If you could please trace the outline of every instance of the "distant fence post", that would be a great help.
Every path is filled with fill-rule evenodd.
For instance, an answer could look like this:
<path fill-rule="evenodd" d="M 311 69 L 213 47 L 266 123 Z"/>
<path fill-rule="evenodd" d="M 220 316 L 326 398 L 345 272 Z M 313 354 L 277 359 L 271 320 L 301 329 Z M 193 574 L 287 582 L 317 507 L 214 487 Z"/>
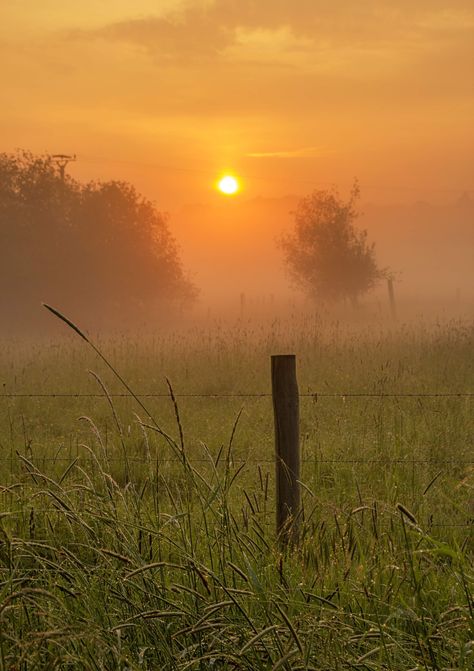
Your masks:
<path fill-rule="evenodd" d="M 242 292 L 240 295 L 240 318 L 243 319 L 245 311 L 245 293 Z"/>
<path fill-rule="evenodd" d="M 387 280 L 388 293 L 389 297 L 390 308 L 392 319 L 396 320 L 397 318 L 397 314 L 395 297 L 393 283 L 393 279 L 389 277 Z"/>
<path fill-rule="evenodd" d="M 271 361 L 272 394 L 274 414 L 276 465 L 276 529 L 280 543 L 284 547 L 298 542 L 299 532 L 300 496 L 299 411 L 299 399 L 296 372 L 296 355 L 273 355 Z"/>

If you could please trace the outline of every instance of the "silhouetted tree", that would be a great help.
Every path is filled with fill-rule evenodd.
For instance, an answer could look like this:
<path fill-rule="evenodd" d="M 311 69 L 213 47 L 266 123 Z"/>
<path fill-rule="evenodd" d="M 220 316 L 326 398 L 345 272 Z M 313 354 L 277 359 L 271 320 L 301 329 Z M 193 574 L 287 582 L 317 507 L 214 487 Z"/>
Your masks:
<path fill-rule="evenodd" d="M 72 314 L 97 318 L 103 323 L 109 320 L 118 321 L 121 316 L 153 319 L 154 313 L 175 303 L 192 302 L 196 296 L 196 290 L 183 271 L 175 241 L 170 232 L 166 216 L 159 212 L 153 203 L 139 195 L 131 185 L 124 182 L 93 182 L 82 184 L 67 176 L 62 180 L 51 157 L 24 153 L 0 154 L 0 290 L 1 320 L 21 318 L 42 300 L 61 306 Z"/>
<path fill-rule="evenodd" d="M 356 205 L 360 195 L 359 185 L 355 182 L 348 201 L 344 202 L 336 190 L 317 190 L 300 201 L 294 214 L 295 227 L 293 231 L 282 238 L 281 243 L 290 275 L 296 284 L 310 296 L 316 299 L 335 302 L 342 299 L 348 299 L 355 305 L 359 297 L 374 287 L 377 282 L 385 276 L 385 272 L 377 267 L 374 244 L 368 244 L 366 231 L 355 228 L 353 224 L 358 215 Z"/>

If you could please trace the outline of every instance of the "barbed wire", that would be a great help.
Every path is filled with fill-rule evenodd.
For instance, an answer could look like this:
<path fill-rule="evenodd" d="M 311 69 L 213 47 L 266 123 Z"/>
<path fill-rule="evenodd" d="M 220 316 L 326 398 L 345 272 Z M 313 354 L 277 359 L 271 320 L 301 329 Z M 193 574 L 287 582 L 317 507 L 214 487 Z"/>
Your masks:
<path fill-rule="evenodd" d="M 299 398 L 311 398 L 315 400 L 322 398 L 439 398 L 474 398 L 474 392 L 354 392 L 316 392 L 312 393 L 300 393 Z M 93 399 L 102 398 L 107 399 L 106 395 L 97 393 L 51 392 L 53 393 L 0 393 L 0 398 L 8 398 L 12 399 L 19 398 L 88 398 Z M 236 393 L 174 393 L 175 398 L 271 398 L 272 394 L 267 392 L 257 393 L 234 392 Z M 171 398 L 169 393 L 138 393 L 134 395 L 139 398 Z M 109 393 L 108 398 L 126 398 L 133 399 L 132 395 L 125 393 Z"/>
<path fill-rule="evenodd" d="M 411 467 L 423 465 L 440 467 L 461 466 L 465 467 L 474 466 L 474 460 L 464 459 L 453 459 L 417 458 L 413 456 L 406 458 L 372 458 L 362 459 L 358 458 L 344 459 L 311 457 L 301 459 L 302 465 L 371 466 L 369 465 Z M 308 398 L 316 401 L 320 398 L 337 399 L 355 398 L 376 399 L 389 399 L 408 398 L 412 399 L 433 398 L 474 398 L 474 392 L 458 391 L 456 392 L 322 392 L 302 393 L 298 396 L 304 399 Z M 67 392 L 34 393 L 20 392 L 2 392 L 0 399 L 125 399 L 134 400 L 130 393 L 113 393 L 106 395 L 102 393 Z M 136 464 L 146 464 L 153 467 L 164 465 L 183 464 L 180 458 L 162 458 L 155 454 L 141 457 L 133 456 L 116 457 L 105 454 L 100 460 L 105 465 L 119 464 L 124 467 Z M 267 392 L 203 393 L 174 393 L 175 398 L 210 399 L 251 399 L 272 398 L 272 394 Z M 97 459 L 76 454 L 65 457 L 49 457 L 28 455 L 34 468 L 38 464 L 97 464 Z M 230 466 L 275 466 L 276 457 L 265 459 L 239 458 L 231 457 Z M 35 470 L 24 469 L 25 464 L 18 456 L 0 457 L 0 463 L 9 464 L 12 472 L 15 462 L 30 474 L 35 475 Z M 216 469 L 218 463 L 211 458 L 202 458 L 185 455 L 189 463 L 204 464 Z M 470 521 L 464 524 L 455 523 L 447 524 L 431 523 L 430 527 L 447 528 L 471 528 L 474 524 Z M 137 393 L 136 397 L 151 399 L 171 399 L 168 393 Z M 0 494 L 9 490 L 8 486 L 0 489 Z M 223 458 L 222 463 L 228 463 Z"/>
<path fill-rule="evenodd" d="M 334 464 L 357 465 L 405 465 L 409 466 L 418 465 L 474 465 L 474 460 L 450 459 L 414 459 L 410 458 L 404 459 L 332 459 L 302 458 L 301 464 Z M 163 465 L 172 463 L 183 464 L 183 460 L 178 458 L 162 458 L 154 455 L 150 457 L 102 457 L 104 463 L 119 463 L 123 465 L 127 463 L 144 463 L 154 465 L 158 462 Z M 69 457 L 46 457 L 40 456 L 36 457 L 27 455 L 33 465 L 40 463 L 72 463 L 75 459 L 81 463 L 97 463 L 97 459 L 77 455 Z M 275 464 L 277 457 L 265 459 L 258 459 L 230 458 L 231 465 L 246 464 L 253 466 Z M 208 458 L 197 458 L 187 455 L 185 460 L 190 463 L 204 463 L 215 466 L 215 462 Z M 0 463 L 23 463 L 20 457 L 0 457 Z M 221 459 L 221 463 L 226 463 L 226 459 Z"/>
<path fill-rule="evenodd" d="M 58 505 L 58 507 L 42 508 L 26 507 L 20 510 L 9 511 L 4 515 L 7 517 L 28 517 L 32 511 L 35 515 L 48 514 L 63 514 L 65 510 Z M 429 520 L 424 520 L 421 522 L 430 528 L 465 528 L 474 529 L 474 520 L 468 520 L 464 522 L 439 523 Z M 260 517 L 263 516 L 270 518 L 276 514 L 276 511 L 270 508 L 265 510 L 258 510 L 257 513 Z M 259 523 L 264 526 L 273 526 L 273 521 L 260 519 Z M 339 512 L 344 515 L 351 514 L 351 511 L 347 510 Z M 8 567 L 0 567 L 0 570 L 9 570 Z M 369 508 L 366 512 L 370 512 Z"/>
<path fill-rule="evenodd" d="M 5 517 L 23 517 L 30 516 L 32 511 L 36 515 L 64 514 L 64 509 L 59 506 L 48 508 L 35 508 L 32 506 L 23 508 L 22 510 L 12 510 L 6 513 Z M 474 520 L 468 520 L 464 522 L 436 522 L 430 520 L 422 522 L 429 528 L 450 529 L 474 529 Z M 276 514 L 276 510 L 270 509 L 257 511 L 257 516 L 260 516 L 259 524 L 269 527 L 274 525 L 268 518 L 266 522 L 262 517 L 270 518 Z M 0 571 L 9 569 L 6 567 L 0 567 Z M 346 515 L 349 511 L 345 511 Z"/>

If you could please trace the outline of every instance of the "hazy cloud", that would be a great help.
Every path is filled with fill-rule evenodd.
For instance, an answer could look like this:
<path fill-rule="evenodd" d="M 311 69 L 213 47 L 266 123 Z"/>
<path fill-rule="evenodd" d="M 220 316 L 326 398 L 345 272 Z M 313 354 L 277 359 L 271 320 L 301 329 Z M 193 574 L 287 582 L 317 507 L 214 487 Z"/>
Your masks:
<path fill-rule="evenodd" d="M 304 147 L 302 148 L 287 150 L 259 152 L 252 152 L 245 155 L 250 158 L 294 158 L 317 157 L 327 154 L 327 150 L 316 147 Z"/>
<path fill-rule="evenodd" d="M 226 48 L 233 40 L 232 32 L 226 25 L 219 25 L 211 21 L 204 11 L 196 9 L 190 9 L 182 14 L 173 14 L 167 18 L 151 17 L 129 20 L 115 23 L 94 31 L 75 33 L 79 36 L 95 36 L 114 41 L 119 41 L 132 44 L 148 51 L 155 56 L 160 56 L 164 58 L 177 57 L 181 60 L 190 56 L 212 56 Z"/>
<path fill-rule="evenodd" d="M 286 30 L 296 38 L 304 40 L 319 50 L 340 46 L 370 50 L 385 45 L 403 43 L 411 48 L 426 40 L 449 40 L 456 34 L 472 29 L 474 22 L 472 3 L 465 0 L 419 0 L 415 3 L 403 0 L 396 3 L 364 0 L 354 3 L 350 0 L 335 0 L 331 3 L 321 0 L 216 0 L 210 4 L 194 3 L 162 16 L 151 16 L 116 22 L 95 30 L 76 32 L 76 37 L 97 37 L 108 40 L 126 42 L 146 50 L 155 56 L 167 59 L 216 56 L 237 45 L 245 32 Z"/>

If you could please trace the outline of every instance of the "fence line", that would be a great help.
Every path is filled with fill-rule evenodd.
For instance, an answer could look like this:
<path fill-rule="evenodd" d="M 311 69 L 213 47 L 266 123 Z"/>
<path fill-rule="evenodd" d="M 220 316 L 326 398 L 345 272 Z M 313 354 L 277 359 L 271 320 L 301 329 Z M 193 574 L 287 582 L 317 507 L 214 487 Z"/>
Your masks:
<path fill-rule="evenodd" d="M 460 523 L 449 523 L 451 524 L 430 522 L 426 524 L 431 528 L 470 528 L 474 525 L 472 522 Z M 56 508 L 42 509 L 34 508 L 34 515 L 41 514 L 45 514 L 60 513 L 64 512 L 64 508 L 58 507 Z M 8 517 L 12 517 L 25 516 L 29 515 L 32 509 L 26 508 L 22 510 L 10 511 L 7 513 Z M 273 524 L 270 522 L 260 521 L 261 526 L 269 526 Z M 269 517 L 276 512 L 273 510 L 266 510 L 265 512 Z M 10 571 L 10 567 L 0 567 L 0 571 Z M 27 546 L 28 541 L 24 542 Z M 348 511 L 343 511 L 347 514 Z"/>
<path fill-rule="evenodd" d="M 313 459 L 301 458 L 301 464 L 313 464 L 378 465 L 390 465 L 394 464 L 411 466 L 416 465 L 447 465 L 474 465 L 474 460 L 457 460 L 453 459 L 447 460 L 425 459 Z M 39 462 L 46 463 L 70 462 L 77 458 L 81 463 L 97 463 L 96 459 L 75 454 L 70 457 L 47 457 L 34 455 L 27 455 L 34 465 Z M 232 464 L 266 465 L 275 463 L 276 459 L 256 459 L 230 458 Z M 149 457 L 127 457 L 128 463 L 156 463 L 157 455 Z M 187 455 L 186 460 L 192 463 L 200 463 L 215 464 L 211 459 L 197 458 Z M 176 463 L 182 465 L 183 461 L 179 458 L 160 458 L 158 463 L 163 464 Z M 0 457 L 0 463 L 22 463 L 20 457 Z M 125 457 L 104 457 L 108 463 L 125 463 Z"/>
<path fill-rule="evenodd" d="M 311 398 L 315 400 L 319 398 L 423 398 L 474 398 L 474 392 L 419 392 L 382 393 L 370 392 L 316 392 L 312 393 L 300 393 L 299 398 Z M 83 393 L 59 392 L 57 393 L 0 393 L 0 398 L 104 398 L 108 397 L 102 393 Z M 213 393 L 174 393 L 175 398 L 272 398 L 272 393 L 229 393 L 225 394 Z M 169 393 L 138 393 L 134 395 L 139 398 L 171 398 Z M 108 398 L 134 398 L 129 393 L 109 393 Z"/>
<path fill-rule="evenodd" d="M 417 459 L 414 454 L 409 458 L 340 459 L 306 458 L 300 456 L 299 398 L 316 401 L 320 398 L 347 400 L 352 399 L 469 399 L 474 398 L 474 391 L 441 392 L 443 391 L 407 392 L 330 391 L 298 393 L 295 355 L 272 356 L 272 392 L 186 393 L 133 393 L 112 393 L 62 392 L 42 393 L 8 392 L 5 385 L 0 395 L 0 399 L 140 399 L 169 399 L 174 403 L 177 415 L 176 399 L 184 398 L 207 399 L 273 399 L 275 438 L 275 453 L 272 458 L 264 459 L 241 458 L 237 459 L 230 457 L 230 462 L 233 466 L 241 465 L 237 473 L 246 465 L 272 465 L 275 469 L 276 499 L 276 531 L 278 540 L 283 546 L 298 543 L 301 499 L 300 463 L 319 465 L 330 464 L 360 466 L 364 465 L 409 466 L 414 470 L 415 465 L 440 466 L 473 466 L 474 461 L 461 459 Z M 103 453 L 104 463 L 137 464 L 182 464 L 182 460 L 177 457 L 162 459 L 155 453 L 137 457 L 125 455 L 108 458 L 107 449 Z M 66 473 L 77 463 L 96 463 L 95 459 L 80 455 L 77 450 L 74 455 L 70 449 L 68 457 L 37 457 L 30 452 L 28 456 L 38 464 L 69 463 Z M 192 458 L 188 462 L 217 466 L 212 457 Z M 15 462 L 21 463 L 20 454 L 15 457 L 11 454 L 10 458 L 0 457 L 0 463 L 9 463 L 12 470 Z M 466 524 L 430 524 L 441 527 L 472 527 L 472 519 Z M 440 471 L 430 483 L 424 493 L 439 476 Z M 183 450 L 184 444 L 180 433 Z"/>

